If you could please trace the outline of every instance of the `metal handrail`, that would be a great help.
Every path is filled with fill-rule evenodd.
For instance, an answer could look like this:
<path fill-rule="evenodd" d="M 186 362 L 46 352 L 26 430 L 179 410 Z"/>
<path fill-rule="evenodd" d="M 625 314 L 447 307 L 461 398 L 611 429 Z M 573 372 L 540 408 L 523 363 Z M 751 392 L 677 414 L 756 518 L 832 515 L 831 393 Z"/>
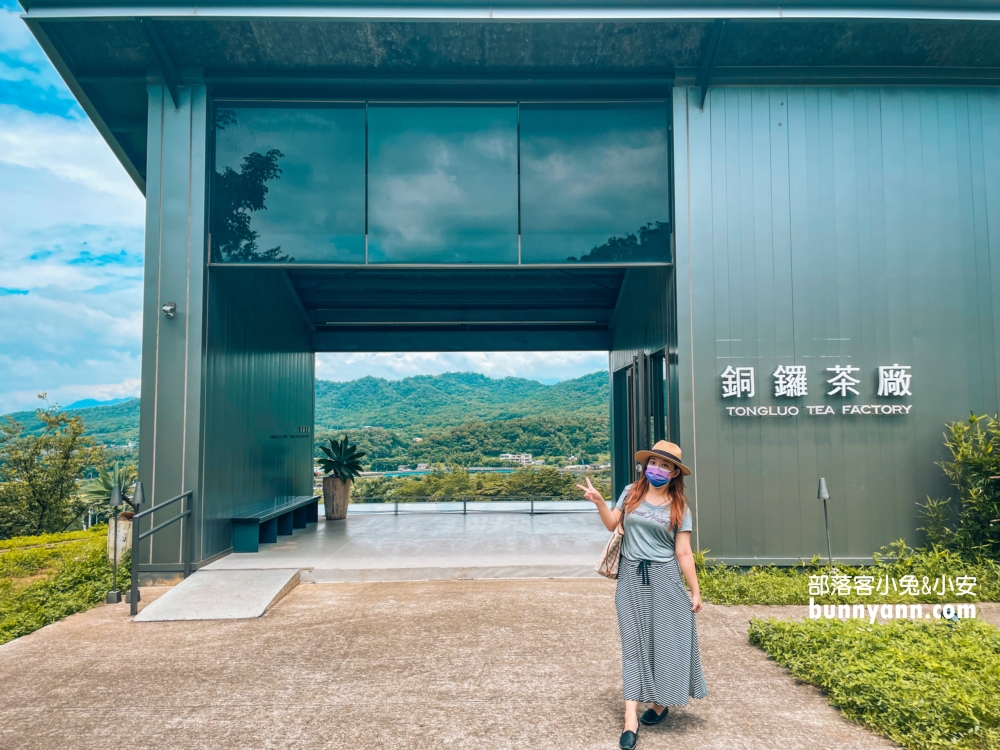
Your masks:
<path fill-rule="evenodd" d="M 138 611 L 137 606 L 140 598 L 138 584 L 138 542 L 150 537 L 159 531 L 170 526 L 180 520 L 188 517 L 193 513 L 189 503 L 193 498 L 193 491 L 189 491 L 135 514 L 132 518 L 134 529 L 138 529 L 136 522 L 176 502 L 181 501 L 181 512 L 167 521 L 157 525 L 146 531 L 133 536 L 131 566 L 131 582 L 129 595 L 130 613 L 133 617 Z M 189 548 L 190 523 L 185 523 L 181 536 L 181 554 L 184 577 L 189 577 L 191 568 Z"/>
<path fill-rule="evenodd" d="M 147 517 L 156 511 L 161 510 L 167 506 L 184 498 L 193 494 L 193 491 L 188 491 L 168 500 L 135 514 L 132 519 Z"/>
<path fill-rule="evenodd" d="M 494 496 L 480 495 L 460 495 L 456 496 L 384 496 L 376 498 L 364 498 L 370 502 L 356 502 L 351 505 L 368 506 L 391 505 L 393 510 L 377 511 L 373 508 L 367 512 L 374 513 L 383 512 L 398 515 L 400 505 L 418 507 L 422 504 L 446 504 L 461 505 L 461 509 L 449 510 L 436 510 L 431 512 L 446 514 L 451 513 L 460 513 L 464 516 L 470 513 L 526 513 L 531 515 L 540 514 L 589 512 L 591 508 L 577 509 L 535 508 L 535 501 L 550 501 L 554 502 L 579 501 L 580 498 L 561 496 L 517 495 Z M 523 510 L 511 509 L 468 509 L 468 502 L 499 505 L 516 502 L 529 503 L 529 508 Z"/>

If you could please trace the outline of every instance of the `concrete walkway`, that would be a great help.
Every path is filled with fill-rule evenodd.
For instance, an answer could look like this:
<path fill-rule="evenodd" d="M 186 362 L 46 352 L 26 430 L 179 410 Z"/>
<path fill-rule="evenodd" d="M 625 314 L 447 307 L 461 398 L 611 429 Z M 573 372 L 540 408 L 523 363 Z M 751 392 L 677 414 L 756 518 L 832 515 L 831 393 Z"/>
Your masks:
<path fill-rule="evenodd" d="M 620 654 L 613 600 L 614 583 L 600 579 L 301 584 L 259 620 L 132 623 L 125 605 L 103 605 L 0 647 L 0 748 L 201 749 L 374 747 L 387 749 L 452 747 L 521 750 L 525 748 L 615 749 L 621 728 Z M 697 618 L 710 697 L 677 710 L 664 725 L 640 731 L 640 749 L 675 748 L 854 750 L 894 746 L 841 718 L 816 688 L 799 684 L 745 640 L 749 616 L 803 616 L 803 607 L 707 607 Z M 161 590 L 145 589 L 143 595 L 147 605 Z"/>
<path fill-rule="evenodd" d="M 230 554 L 207 566 L 203 570 L 294 569 L 302 570 L 302 580 L 315 582 L 419 580 L 498 578 L 596 577 L 593 567 L 609 536 L 591 504 L 590 508 L 589 512 L 538 514 L 488 513 L 464 515 L 415 512 L 395 514 L 349 514 L 345 521 L 324 521 L 279 539 L 278 543 L 262 545 L 258 553 Z M 564 506 L 582 507 L 565 501 Z"/>
<path fill-rule="evenodd" d="M 300 582 L 299 570 L 268 569 L 254 570 L 199 571 L 185 579 L 139 611 L 135 622 L 152 622 L 182 620 L 246 619 L 260 617 Z"/>

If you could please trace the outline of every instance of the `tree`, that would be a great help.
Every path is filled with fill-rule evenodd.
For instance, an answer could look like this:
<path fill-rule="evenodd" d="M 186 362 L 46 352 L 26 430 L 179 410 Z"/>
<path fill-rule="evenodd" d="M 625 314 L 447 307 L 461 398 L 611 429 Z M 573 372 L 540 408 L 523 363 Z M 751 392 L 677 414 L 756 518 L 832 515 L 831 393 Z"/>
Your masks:
<path fill-rule="evenodd" d="M 294 258 L 281 253 L 281 245 L 265 250 L 258 249 L 259 233 L 251 228 L 251 213 L 266 210 L 267 182 L 280 179 L 282 171 L 278 166 L 278 160 L 284 156 L 278 149 L 270 149 L 266 153 L 252 152 L 243 158 L 239 171 L 227 166 L 213 174 L 211 223 L 212 259 L 217 262 L 292 262 Z M 215 126 L 219 131 L 236 123 L 235 113 L 231 110 L 219 109 L 216 116 Z"/>
<path fill-rule="evenodd" d="M 359 495 L 366 503 L 386 498 L 402 501 L 407 501 L 423 497 L 444 500 L 460 497 L 497 498 L 508 496 L 563 497 L 569 499 L 579 499 L 582 495 L 576 487 L 579 478 L 569 473 L 560 472 L 551 467 L 520 469 L 512 473 L 472 473 L 458 466 L 452 466 L 449 470 L 436 469 L 430 474 L 418 477 L 394 478 L 370 478 L 360 480 Z M 609 496 L 611 491 L 609 473 L 604 472 L 593 475 L 594 484 L 605 496 Z"/>
<path fill-rule="evenodd" d="M 131 505 L 131 498 L 138 478 L 137 468 L 132 464 L 121 465 L 117 460 L 109 467 L 99 467 L 97 476 L 90 479 L 80 486 L 79 498 L 85 509 L 93 513 L 97 519 L 106 519 L 111 513 L 110 501 L 113 493 L 113 488 L 117 485 L 123 499 Z"/>
<path fill-rule="evenodd" d="M 670 227 L 668 222 L 655 221 L 641 226 L 636 234 L 630 233 L 620 237 L 612 236 L 604 244 L 592 248 L 590 252 L 580 257 L 578 262 L 595 262 L 608 263 L 657 258 L 668 259 L 670 247 Z M 566 259 L 571 262 L 578 260 L 574 255 Z"/>
<path fill-rule="evenodd" d="M 85 507 L 77 492 L 77 481 L 89 465 L 102 463 L 102 451 L 84 436 L 84 423 L 79 417 L 70 417 L 55 406 L 36 409 L 36 416 L 45 426 L 39 434 L 24 435 L 24 425 L 7 416 L 0 424 L 0 538 L 65 531 L 79 521 Z M 45 400 L 45 393 L 38 397 Z"/>
<path fill-rule="evenodd" d="M 483 494 L 500 494 L 520 496 L 577 496 L 581 494 L 576 488 L 576 477 L 570 474 L 558 472 L 555 468 L 547 467 L 536 469 L 521 469 L 510 475 L 490 475 L 490 479 L 496 478 L 502 480 L 493 488 L 484 488 Z"/>

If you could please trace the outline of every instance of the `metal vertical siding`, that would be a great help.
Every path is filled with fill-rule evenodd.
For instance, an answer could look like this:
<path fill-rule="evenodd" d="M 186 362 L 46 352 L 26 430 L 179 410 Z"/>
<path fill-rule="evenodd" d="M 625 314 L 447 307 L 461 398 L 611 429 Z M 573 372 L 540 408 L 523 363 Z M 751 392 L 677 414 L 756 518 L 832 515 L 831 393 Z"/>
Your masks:
<path fill-rule="evenodd" d="M 649 353 L 663 349 L 670 343 L 671 314 L 668 291 L 672 268 L 667 266 L 630 268 L 626 273 L 611 321 L 612 338 L 611 369 L 616 370 L 629 364 L 635 354 L 642 352 Z"/>
<path fill-rule="evenodd" d="M 714 88 L 701 111 L 694 90 L 676 89 L 674 102 L 680 385 L 683 442 L 694 441 L 699 544 L 715 557 L 741 562 L 808 558 L 823 548 L 822 509 L 815 499 L 816 477 L 826 475 L 831 487 L 831 528 L 835 556 L 864 558 L 894 538 L 916 538 L 918 500 L 949 491 L 938 467 L 944 424 L 974 412 L 997 411 L 999 342 L 993 299 L 1000 290 L 1000 91 L 974 88 Z M 876 367 L 896 363 L 913 365 L 913 413 L 900 417 L 858 417 L 728 418 L 721 398 L 719 375 L 728 364 L 755 366 L 758 397 L 742 405 L 874 403 Z M 778 364 L 807 364 L 810 397 L 780 403 L 771 397 L 771 374 Z M 861 396 L 847 402 L 825 397 L 823 368 L 840 363 L 861 367 Z"/>
<path fill-rule="evenodd" d="M 170 101 L 162 85 L 149 86 L 148 160 L 140 444 L 140 474 L 154 505 L 187 491 L 194 491 L 191 523 L 192 561 L 199 562 L 231 547 L 230 515 L 235 508 L 253 500 L 311 492 L 314 357 L 304 314 L 283 271 L 276 269 L 222 269 L 209 276 L 206 265 L 207 91 L 203 84 L 182 87 L 177 108 Z M 171 573 L 181 570 L 181 523 L 160 531 L 137 553 L 146 570 Z M 177 303 L 176 317 L 167 320 L 159 308 L 169 300 Z M 153 518 L 158 525 L 180 511 L 175 504 Z M 297 435 L 298 425 L 309 425 L 310 434 L 291 438 L 274 436 Z"/>
<path fill-rule="evenodd" d="M 626 273 L 611 320 L 612 344 L 609 360 L 612 375 L 611 418 L 611 440 L 613 492 L 617 495 L 631 479 L 630 457 L 624 456 L 628 448 L 628 402 L 624 377 L 616 377 L 615 372 L 630 364 L 635 354 L 655 352 L 669 347 L 673 340 L 673 319 L 674 309 L 669 291 L 672 283 L 673 268 L 666 266 L 631 268 Z"/>
<path fill-rule="evenodd" d="M 198 559 L 205 559 L 231 548 L 231 518 L 235 510 L 249 503 L 285 495 L 312 494 L 312 439 L 314 384 L 314 357 L 310 344 L 310 332 L 293 290 L 280 269 L 212 269 L 209 278 L 205 397 L 205 441 L 202 531 Z M 301 424 L 310 427 L 307 435 L 297 432 Z"/>
<path fill-rule="evenodd" d="M 201 470 L 202 329 L 205 262 L 205 202 L 207 121 L 207 91 L 203 84 L 183 87 L 175 108 L 161 85 L 150 85 L 149 90 L 149 169 L 147 187 L 143 317 L 142 402 L 140 422 L 140 477 L 155 504 L 197 487 Z M 139 551 L 141 562 L 179 566 L 181 524 L 177 524 L 157 534 L 151 549 L 147 542 Z M 169 300 L 177 304 L 176 316 L 168 321 L 161 313 L 161 305 Z M 178 512 L 176 505 L 155 516 L 153 522 L 159 524 Z"/>

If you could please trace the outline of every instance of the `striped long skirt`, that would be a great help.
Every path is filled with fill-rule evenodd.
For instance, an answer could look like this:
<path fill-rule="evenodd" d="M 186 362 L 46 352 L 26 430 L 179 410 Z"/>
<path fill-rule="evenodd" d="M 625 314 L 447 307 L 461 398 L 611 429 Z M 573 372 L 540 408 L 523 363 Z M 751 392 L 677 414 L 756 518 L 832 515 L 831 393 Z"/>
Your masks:
<path fill-rule="evenodd" d="M 694 615 L 691 609 L 691 600 L 683 584 L 676 561 L 665 563 L 645 563 L 621 557 L 615 599 L 621 638 L 624 699 L 667 706 L 686 705 L 690 697 L 703 699 L 707 694 L 707 687 L 703 676 Z"/>

